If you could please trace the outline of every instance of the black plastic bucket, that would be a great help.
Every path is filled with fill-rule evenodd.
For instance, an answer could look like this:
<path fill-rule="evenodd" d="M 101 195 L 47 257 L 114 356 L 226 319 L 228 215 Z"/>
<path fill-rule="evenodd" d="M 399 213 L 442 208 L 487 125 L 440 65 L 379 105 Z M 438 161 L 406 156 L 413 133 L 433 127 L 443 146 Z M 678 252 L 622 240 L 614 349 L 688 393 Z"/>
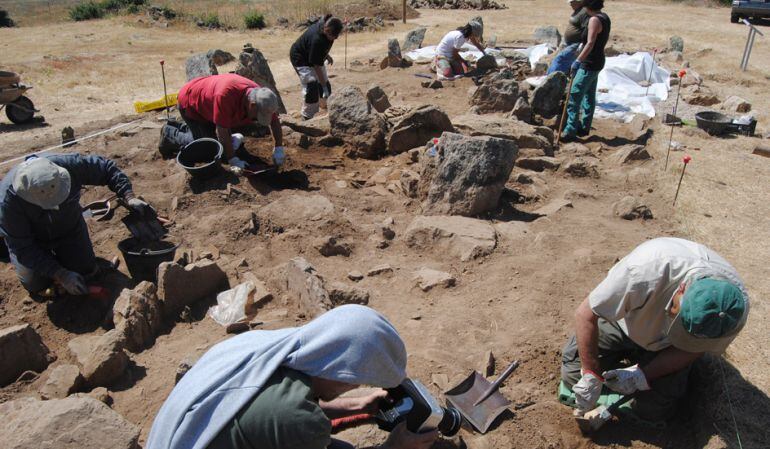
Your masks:
<path fill-rule="evenodd" d="M 169 262 L 174 260 L 175 253 L 179 245 L 165 240 L 145 244 L 140 242 L 133 237 L 118 242 L 118 248 L 121 252 L 125 261 L 128 270 L 133 280 L 138 281 L 157 281 L 157 268 L 163 262 Z"/>
<path fill-rule="evenodd" d="M 223 147 L 221 143 L 215 139 L 209 138 L 201 138 L 190 143 L 181 149 L 177 156 L 177 162 L 195 178 L 205 179 L 215 176 L 219 171 L 221 167 L 221 160 L 223 153 Z"/>
<path fill-rule="evenodd" d="M 732 122 L 732 118 L 718 112 L 712 111 L 704 111 L 695 114 L 696 122 L 698 127 L 704 130 L 710 135 L 717 136 L 726 133 L 731 128 Z"/>

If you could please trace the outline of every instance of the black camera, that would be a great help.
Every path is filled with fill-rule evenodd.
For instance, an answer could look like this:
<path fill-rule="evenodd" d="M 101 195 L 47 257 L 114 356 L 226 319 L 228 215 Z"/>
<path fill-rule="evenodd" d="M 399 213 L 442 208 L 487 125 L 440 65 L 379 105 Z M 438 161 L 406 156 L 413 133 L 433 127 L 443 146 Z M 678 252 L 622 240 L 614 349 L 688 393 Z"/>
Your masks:
<path fill-rule="evenodd" d="M 378 427 L 387 431 L 391 431 L 402 421 L 406 421 L 406 427 L 410 432 L 417 433 L 427 432 L 436 429 L 445 436 L 453 436 L 458 432 L 462 424 L 462 417 L 457 409 L 449 407 L 441 407 L 438 402 L 430 393 L 424 385 L 416 380 L 407 379 L 397 387 L 387 390 L 388 397 L 380 402 L 380 410 L 375 418 Z"/>

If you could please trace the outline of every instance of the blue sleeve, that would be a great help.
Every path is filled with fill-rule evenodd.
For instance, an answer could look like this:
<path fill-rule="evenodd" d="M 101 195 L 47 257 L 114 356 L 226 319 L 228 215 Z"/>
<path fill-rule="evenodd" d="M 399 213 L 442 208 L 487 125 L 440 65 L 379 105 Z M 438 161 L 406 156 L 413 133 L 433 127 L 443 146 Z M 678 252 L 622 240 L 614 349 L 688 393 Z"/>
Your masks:
<path fill-rule="evenodd" d="M 51 252 L 40 247 L 32 233 L 32 227 L 28 219 L 19 206 L 12 203 L 6 202 L 2 207 L 0 214 L 0 232 L 3 236 L 10 252 L 14 255 L 20 264 L 48 277 L 53 277 L 54 273 L 60 269 L 61 265 L 56 261 Z"/>
<path fill-rule="evenodd" d="M 108 188 L 119 196 L 125 198 L 127 194 L 133 195 L 131 182 L 112 160 L 100 156 L 92 155 L 69 154 L 65 155 L 55 155 L 47 157 L 54 163 L 68 170 L 73 179 L 73 183 L 77 182 L 82 185 L 91 185 L 108 186 Z"/>

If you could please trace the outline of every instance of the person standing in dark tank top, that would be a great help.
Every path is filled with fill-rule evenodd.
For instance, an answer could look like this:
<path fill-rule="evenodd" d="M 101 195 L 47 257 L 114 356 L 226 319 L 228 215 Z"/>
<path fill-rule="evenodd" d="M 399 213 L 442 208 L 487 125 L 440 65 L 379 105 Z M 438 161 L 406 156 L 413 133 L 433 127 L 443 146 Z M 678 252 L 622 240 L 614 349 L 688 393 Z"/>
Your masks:
<path fill-rule="evenodd" d="M 583 4 L 590 18 L 582 36 L 583 48 L 571 68 L 571 75 L 573 79 L 569 100 L 567 121 L 563 131 L 561 141 L 566 142 L 573 141 L 579 136 L 586 136 L 590 133 L 592 121 L 596 105 L 596 93 L 599 72 L 604 68 L 605 60 L 604 50 L 609 38 L 611 23 L 609 16 L 602 11 L 604 4 L 604 0 L 588 0 Z"/>

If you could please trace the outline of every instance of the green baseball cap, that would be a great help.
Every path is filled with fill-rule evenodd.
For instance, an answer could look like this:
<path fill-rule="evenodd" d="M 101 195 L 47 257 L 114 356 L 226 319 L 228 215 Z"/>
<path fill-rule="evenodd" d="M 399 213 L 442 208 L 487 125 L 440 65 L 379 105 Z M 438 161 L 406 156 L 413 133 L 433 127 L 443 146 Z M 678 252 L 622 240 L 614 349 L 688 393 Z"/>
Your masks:
<path fill-rule="evenodd" d="M 673 345 L 680 349 L 691 352 L 714 352 L 721 353 L 733 339 L 735 335 L 745 322 L 747 306 L 743 292 L 734 284 L 726 280 L 711 278 L 702 278 L 694 281 L 686 290 L 681 300 L 680 311 L 669 330 L 669 337 Z"/>

